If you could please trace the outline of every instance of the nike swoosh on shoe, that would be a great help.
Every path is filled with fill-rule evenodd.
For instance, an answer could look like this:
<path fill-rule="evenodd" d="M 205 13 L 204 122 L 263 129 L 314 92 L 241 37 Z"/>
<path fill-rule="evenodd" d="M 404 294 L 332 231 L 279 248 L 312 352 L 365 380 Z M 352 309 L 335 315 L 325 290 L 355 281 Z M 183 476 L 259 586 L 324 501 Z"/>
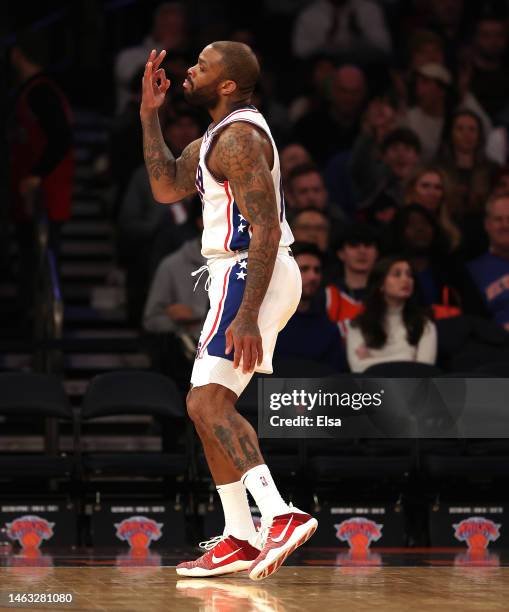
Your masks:
<path fill-rule="evenodd" d="M 276 538 L 271 538 L 271 541 L 277 543 L 281 541 L 285 537 L 286 533 L 288 530 L 292 521 L 293 521 L 293 515 L 292 515 L 289 520 L 287 524 L 281 534 Z"/>
<path fill-rule="evenodd" d="M 224 561 L 230 557 L 234 555 L 241 550 L 239 547 L 238 549 L 222 557 L 216 557 L 214 553 L 212 556 L 212 561 L 214 564 L 218 564 Z"/>

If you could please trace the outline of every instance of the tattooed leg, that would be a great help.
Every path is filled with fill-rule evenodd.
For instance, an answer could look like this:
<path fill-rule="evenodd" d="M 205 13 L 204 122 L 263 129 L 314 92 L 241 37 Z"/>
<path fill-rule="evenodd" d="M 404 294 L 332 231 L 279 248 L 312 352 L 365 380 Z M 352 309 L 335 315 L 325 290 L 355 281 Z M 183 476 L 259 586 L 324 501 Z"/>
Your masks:
<path fill-rule="evenodd" d="M 236 395 L 230 390 L 221 385 L 211 384 L 194 388 L 188 393 L 187 406 L 189 415 L 203 444 L 205 455 L 214 480 L 216 485 L 225 484 L 238 481 L 244 473 L 253 467 L 264 463 L 259 447 L 257 436 L 255 431 L 248 421 L 239 414 L 235 408 Z"/>

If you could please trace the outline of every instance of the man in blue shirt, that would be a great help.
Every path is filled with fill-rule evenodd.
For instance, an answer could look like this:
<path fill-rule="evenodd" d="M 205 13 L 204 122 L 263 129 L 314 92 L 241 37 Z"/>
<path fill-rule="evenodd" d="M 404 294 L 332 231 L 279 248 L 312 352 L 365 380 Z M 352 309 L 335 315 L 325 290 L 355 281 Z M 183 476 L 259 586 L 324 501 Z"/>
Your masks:
<path fill-rule="evenodd" d="M 485 227 L 489 240 L 489 251 L 483 255 L 475 259 L 468 264 L 469 271 L 474 281 L 485 300 L 489 311 L 495 321 L 509 331 L 509 193 L 493 195 L 486 204 Z"/>
<path fill-rule="evenodd" d="M 347 369 L 343 345 L 337 326 L 329 320 L 323 307 L 317 298 L 322 281 L 322 254 L 316 245 L 309 243 L 297 242 L 292 245 L 292 251 L 299 266 L 302 278 L 302 296 L 297 310 L 279 334 L 274 355 L 275 359 L 289 358 L 310 360 L 329 365 L 337 371 L 346 371 Z"/>

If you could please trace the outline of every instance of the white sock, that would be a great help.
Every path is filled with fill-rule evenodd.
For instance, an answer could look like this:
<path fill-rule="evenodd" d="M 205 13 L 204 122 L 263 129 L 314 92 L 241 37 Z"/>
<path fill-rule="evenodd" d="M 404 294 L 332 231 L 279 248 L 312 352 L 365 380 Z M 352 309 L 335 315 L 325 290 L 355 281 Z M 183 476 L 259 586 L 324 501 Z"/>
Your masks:
<path fill-rule="evenodd" d="M 249 470 L 242 476 L 241 480 L 253 497 L 258 507 L 263 518 L 271 519 L 275 516 L 290 512 L 290 508 L 283 500 L 273 480 L 267 465 L 263 464 L 255 467 Z"/>
<path fill-rule="evenodd" d="M 246 489 L 244 485 L 241 481 L 220 485 L 216 487 L 220 497 L 223 508 L 225 519 L 225 529 L 224 533 L 235 537 L 242 540 L 248 540 L 256 535 L 256 531 L 249 506 Z"/>

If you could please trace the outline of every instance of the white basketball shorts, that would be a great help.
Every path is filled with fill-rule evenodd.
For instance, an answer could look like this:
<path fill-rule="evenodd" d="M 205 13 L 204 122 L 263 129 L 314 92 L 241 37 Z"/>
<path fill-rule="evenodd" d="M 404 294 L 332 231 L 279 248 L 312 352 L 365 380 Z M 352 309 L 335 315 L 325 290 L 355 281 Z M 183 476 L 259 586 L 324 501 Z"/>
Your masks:
<path fill-rule="evenodd" d="M 230 389 L 238 396 L 243 392 L 254 373 L 242 373 L 242 358 L 238 369 L 233 368 L 234 350 L 229 355 L 225 354 L 225 331 L 236 316 L 241 303 L 247 278 L 248 251 L 224 258 L 218 258 L 209 262 L 210 284 L 209 291 L 210 307 L 200 337 L 191 378 L 192 386 L 197 387 L 212 383 L 220 384 Z M 263 360 L 260 366 L 255 365 L 255 372 L 272 373 L 272 357 L 278 334 L 296 310 L 300 300 L 302 288 L 300 270 L 288 247 L 280 247 L 276 259 L 273 274 L 259 312 L 258 323 L 262 339 L 263 353 Z"/>

